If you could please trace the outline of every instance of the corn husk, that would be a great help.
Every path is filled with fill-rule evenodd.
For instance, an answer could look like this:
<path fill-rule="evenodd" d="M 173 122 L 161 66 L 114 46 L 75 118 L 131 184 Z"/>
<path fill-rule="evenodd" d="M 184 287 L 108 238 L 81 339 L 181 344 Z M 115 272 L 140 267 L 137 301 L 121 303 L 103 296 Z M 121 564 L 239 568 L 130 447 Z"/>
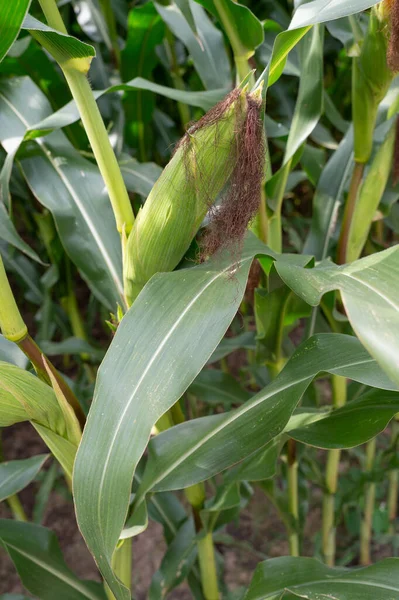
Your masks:
<path fill-rule="evenodd" d="M 173 270 L 182 259 L 196 234 L 208 210 L 228 181 L 235 167 L 237 152 L 237 135 L 245 119 L 247 102 L 244 88 L 218 119 L 212 120 L 198 128 L 194 127 L 186 134 L 175 153 L 151 191 L 143 208 L 139 211 L 133 228 L 125 244 L 124 251 L 124 271 L 125 293 L 129 305 L 145 284 L 155 273 Z"/>
<path fill-rule="evenodd" d="M 393 78 L 393 74 L 387 64 L 387 56 L 388 40 L 387 29 L 388 25 L 386 13 L 380 9 L 372 8 L 370 16 L 369 27 L 363 43 L 360 55 L 354 59 L 352 83 L 352 92 L 354 135 L 354 143 L 355 161 L 363 164 L 368 161 L 372 153 L 374 129 L 379 105 L 386 94 Z"/>

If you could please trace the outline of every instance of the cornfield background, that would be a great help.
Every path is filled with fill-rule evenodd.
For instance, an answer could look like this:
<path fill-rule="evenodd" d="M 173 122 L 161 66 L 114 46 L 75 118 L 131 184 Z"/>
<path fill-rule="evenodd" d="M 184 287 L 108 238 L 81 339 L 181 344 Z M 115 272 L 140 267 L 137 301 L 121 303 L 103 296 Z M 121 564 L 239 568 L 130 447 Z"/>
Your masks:
<path fill-rule="evenodd" d="M 399 0 L 247 0 L 137 0 L 0 0 L 0 585 L 0 600 L 111 600 L 185 598 L 200 600 L 322 600 L 399 600 L 398 463 L 399 367 Z"/>

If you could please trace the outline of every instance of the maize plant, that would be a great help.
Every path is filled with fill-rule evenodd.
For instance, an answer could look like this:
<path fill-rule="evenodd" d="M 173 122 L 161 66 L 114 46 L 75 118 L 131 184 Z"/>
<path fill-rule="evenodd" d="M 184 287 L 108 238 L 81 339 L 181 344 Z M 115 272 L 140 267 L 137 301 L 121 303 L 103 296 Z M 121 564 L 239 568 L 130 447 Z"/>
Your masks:
<path fill-rule="evenodd" d="M 210 0 L 66 0 L 0 0 L 0 599 L 128 600 L 132 599 L 256 600 L 271 599 L 399 600 L 398 516 L 399 368 L 399 0 L 311 0 L 307 2 Z"/>

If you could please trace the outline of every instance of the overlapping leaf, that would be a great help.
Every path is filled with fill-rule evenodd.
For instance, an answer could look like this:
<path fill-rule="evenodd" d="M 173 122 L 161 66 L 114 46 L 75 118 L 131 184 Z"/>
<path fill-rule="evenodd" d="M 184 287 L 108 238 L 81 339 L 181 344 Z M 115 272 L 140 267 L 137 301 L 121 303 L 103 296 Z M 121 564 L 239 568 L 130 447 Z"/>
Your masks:
<path fill-rule="evenodd" d="M 18 35 L 23 21 L 28 10 L 31 0 L 16 0 L 13 2 L 2 2 L 0 6 L 0 61 L 2 60 Z"/>
<path fill-rule="evenodd" d="M 248 270 L 254 255 L 259 250 L 268 251 L 261 243 L 251 236 L 238 268 L 233 256 L 228 253 L 223 262 L 219 259 L 198 267 L 153 277 L 139 296 L 123 320 L 99 370 L 94 399 L 75 464 L 74 477 L 75 504 L 79 526 L 109 585 L 118 599 L 128 598 L 128 592 L 113 575 L 110 564 L 112 555 L 123 527 L 129 503 L 130 489 L 135 468 L 148 442 L 152 427 L 162 414 L 176 402 L 201 369 L 223 336 L 238 307 L 244 291 Z"/>
<path fill-rule="evenodd" d="M 123 305 L 123 295 L 120 240 L 115 227 L 113 213 L 104 186 L 102 178 L 96 166 L 80 156 L 61 132 L 56 132 L 45 140 L 39 138 L 27 147 L 21 165 L 28 184 L 39 201 L 52 212 L 63 244 L 68 254 L 78 267 L 91 289 L 106 306 L 113 310 L 117 302 Z M 7 140 L 18 138 L 21 143 L 28 128 L 51 112 L 51 108 L 46 98 L 29 78 L 16 78 L 0 83 L 0 111 L 1 141 L 7 148 Z M 30 99 L 27 107 L 26 98 Z"/>

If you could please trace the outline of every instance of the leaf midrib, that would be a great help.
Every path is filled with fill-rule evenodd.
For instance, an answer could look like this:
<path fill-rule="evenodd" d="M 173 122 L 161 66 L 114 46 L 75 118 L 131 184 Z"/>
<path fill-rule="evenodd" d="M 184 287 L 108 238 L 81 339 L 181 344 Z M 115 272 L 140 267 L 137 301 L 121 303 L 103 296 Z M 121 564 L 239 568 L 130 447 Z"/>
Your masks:
<path fill-rule="evenodd" d="M 120 417 L 113 436 L 108 448 L 108 452 L 104 464 L 100 483 L 98 489 L 96 510 L 98 523 L 101 523 L 101 515 L 102 493 L 107 470 L 115 442 L 122 424 L 133 400 L 136 394 L 146 377 L 149 370 L 160 353 L 180 323 L 186 316 L 192 307 L 211 285 L 232 268 L 230 264 L 224 269 L 216 273 L 206 284 L 202 286 L 199 292 L 195 295 L 182 312 L 167 333 L 148 363 L 133 391 Z M 241 259 L 236 266 L 236 270 L 246 262 L 254 260 L 252 256 Z M 100 526 L 100 535 L 104 546 L 104 530 Z"/>

